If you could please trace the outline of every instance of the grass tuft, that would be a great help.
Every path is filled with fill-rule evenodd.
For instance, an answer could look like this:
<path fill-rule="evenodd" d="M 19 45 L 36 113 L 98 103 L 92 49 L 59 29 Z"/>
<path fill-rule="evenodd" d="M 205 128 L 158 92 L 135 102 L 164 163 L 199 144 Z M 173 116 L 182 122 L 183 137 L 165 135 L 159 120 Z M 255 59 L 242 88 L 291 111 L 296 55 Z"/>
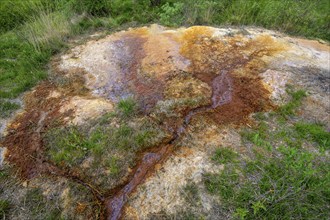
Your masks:
<path fill-rule="evenodd" d="M 49 155 L 52 160 L 56 163 L 60 165 L 66 164 L 70 166 L 73 166 L 77 164 L 82 161 L 86 154 L 87 150 L 91 148 L 91 144 L 89 143 L 87 138 L 83 134 L 83 133 L 79 131 L 77 127 L 71 127 L 64 129 L 54 129 L 50 131 L 47 135 L 47 141 L 52 144 L 49 150 Z"/>
<path fill-rule="evenodd" d="M 291 88 L 290 87 L 287 89 L 287 93 L 291 96 L 291 100 L 286 104 L 282 106 L 278 109 L 278 112 L 282 117 L 287 118 L 287 117 L 295 115 L 295 110 L 300 106 L 301 106 L 303 98 L 304 98 L 307 96 L 306 91 L 302 90 L 299 90 L 295 91 Z"/>
<path fill-rule="evenodd" d="M 127 98 L 129 99 L 120 100 L 118 103 L 117 107 L 119 111 L 124 117 L 128 117 L 132 116 L 136 113 L 137 107 L 136 102 L 131 98 Z"/>
<path fill-rule="evenodd" d="M 10 116 L 11 113 L 16 110 L 20 108 L 20 105 L 18 104 L 6 101 L 0 99 L 0 117 L 6 117 Z"/>
<path fill-rule="evenodd" d="M 5 217 L 8 212 L 10 208 L 10 205 L 8 201 L 6 200 L 0 200 L 0 217 L 3 219 L 5 219 Z"/>
<path fill-rule="evenodd" d="M 325 130 L 323 126 L 319 124 L 306 123 L 302 122 L 297 122 L 299 123 L 295 124 L 295 129 L 301 137 L 305 139 L 309 139 L 315 142 L 322 148 L 328 150 L 330 149 L 330 133 L 326 131 Z"/>
<path fill-rule="evenodd" d="M 72 24 L 71 24 L 66 16 L 62 13 L 51 13 L 46 11 L 42 11 L 36 16 L 31 18 L 29 22 L 26 23 L 22 28 L 20 32 L 21 37 L 26 39 L 28 43 L 32 45 L 37 52 L 42 52 L 42 50 L 50 48 L 54 50 L 62 47 L 65 39 L 67 37 L 71 34 L 71 28 Z"/>
<path fill-rule="evenodd" d="M 199 191 L 197 185 L 194 183 L 188 183 L 183 189 L 183 196 L 188 203 L 192 205 L 199 205 L 201 200 L 199 195 Z"/>
<path fill-rule="evenodd" d="M 220 164 L 225 164 L 229 162 L 233 162 L 237 156 L 237 153 L 228 148 L 218 148 L 214 153 L 214 154 L 211 159 L 216 162 Z"/>

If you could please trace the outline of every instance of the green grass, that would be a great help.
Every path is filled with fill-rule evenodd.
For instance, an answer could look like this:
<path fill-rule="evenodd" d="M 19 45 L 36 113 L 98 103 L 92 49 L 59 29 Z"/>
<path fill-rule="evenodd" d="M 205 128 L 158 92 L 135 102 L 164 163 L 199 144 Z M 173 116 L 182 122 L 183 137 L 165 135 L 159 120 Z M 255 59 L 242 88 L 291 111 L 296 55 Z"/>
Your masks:
<path fill-rule="evenodd" d="M 301 120 L 296 122 L 288 123 L 290 121 L 290 117 L 295 116 L 296 118 L 296 111 L 302 104 L 303 99 L 306 97 L 306 92 L 302 90 L 294 90 L 290 87 L 287 91 L 291 97 L 289 102 L 280 107 L 276 112 L 271 113 L 267 115 L 260 112 L 256 118 L 259 124 L 256 129 L 248 131 L 249 132 L 244 131 L 240 134 L 247 140 L 260 147 L 263 147 L 269 150 L 274 146 L 278 146 L 278 143 L 283 143 L 288 146 L 298 148 L 302 147 L 304 141 L 309 141 L 319 149 L 326 150 L 330 149 L 330 135 L 322 124 L 318 123 L 307 123 Z M 270 134 L 269 127 L 267 120 L 271 119 L 276 119 L 281 126 L 277 125 Z"/>
<path fill-rule="evenodd" d="M 22 25 L 31 16 L 38 13 L 38 9 L 42 8 L 44 3 L 47 1 L 43 0 L 31 0 L 17 1 L 13 1 L 1 0 L 0 3 L 0 33 L 3 33 L 10 30 L 17 28 L 17 26 Z"/>
<path fill-rule="evenodd" d="M 36 52 L 33 46 L 21 39 L 15 34 L 13 32 L 9 32 L 2 35 L 0 39 L 0 74 L 0 98 L 15 98 L 23 92 L 35 85 L 37 82 L 46 77 L 46 70 L 44 66 L 47 62 L 51 54 L 48 50 L 41 53 Z"/>
<path fill-rule="evenodd" d="M 32 19 L 21 28 L 18 34 L 24 39 L 31 45 L 34 47 L 35 51 L 40 53 L 44 50 L 49 48 L 56 52 L 65 45 L 64 43 L 66 38 L 70 36 L 74 32 L 71 30 L 73 27 L 73 25 L 67 17 L 63 13 L 57 12 L 50 13 L 46 11 L 41 11 L 38 16 Z"/>
<path fill-rule="evenodd" d="M 260 113 L 256 114 L 254 118 L 258 121 L 258 126 L 253 130 L 243 130 L 241 133 L 242 137 L 257 146 L 272 151 L 273 146 L 277 146 L 282 143 L 285 143 L 287 146 L 299 148 L 303 145 L 303 140 L 297 130 L 292 129 L 292 125 L 287 123 L 292 117 L 296 116 L 297 109 L 302 105 L 303 99 L 307 96 L 306 91 L 302 90 L 296 90 L 289 86 L 288 85 L 287 92 L 291 99 L 285 104 L 281 106 L 274 112 L 268 114 Z M 269 125 L 267 120 L 271 120 L 272 119 L 276 119 L 278 123 L 283 126 L 276 126 L 275 130 L 271 134 L 269 131 Z M 325 132 L 324 130 L 321 132 Z"/>
<path fill-rule="evenodd" d="M 209 0 L 184 0 L 178 1 L 172 0 L 165 3 L 161 8 L 160 21 L 167 25 L 180 25 L 184 24 L 189 25 L 201 24 L 214 25 L 254 25 L 282 31 L 290 34 L 321 38 L 329 41 L 330 37 L 329 32 L 329 12 L 330 4 L 328 0 L 315 1 L 301 0 L 303 1 L 285 0 L 272 1 L 268 0 L 225 0 L 221 1 Z"/>
<path fill-rule="evenodd" d="M 223 205 L 233 216 L 237 215 L 241 216 L 243 209 L 245 214 L 244 219 L 287 219 L 291 218 L 314 219 L 325 219 L 329 214 L 328 204 L 330 197 L 330 192 L 329 188 L 330 182 L 330 177 L 326 171 L 329 167 L 328 163 L 317 160 L 315 155 L 306 151 L 284 146 L 271 157 L 264 155 L 258 159 L 258 163 L 251 161 L 246 161 L 250 166 L 233 167 L 225 169 L 221 174 L 210 174 L 205 176 L 205 184 L 209 192 L 220 197 Z"/>
<path fill-rule="evenodd" d="M 256 25 L 279 30 L 292 34 L 318 38 L 329 40 L 329 12 L 330 2 L 325 0 L 315 1 L 301 0 L 303 1 L 285 0 L 272 1 L 268 0 L 224 0 L 220 1 L 212 0 L 163 0 L 159 1 L 151 0 L 142 0 L 138 1 L 124 0 L 116 0 L 112 1 L 102 0 L 97 1 L 89 0 L 58 0 L 52 1 L 42 0 L 10 1 L 2 0 L 0 10 L 0 33 L 15 29 L 23 25 L 34 17 L 38 17 L 38 13 L 46 10 L 51 13 L 58 12 L 69 17 L 85 13 L 88 17 L 92 18 L 84 21 L 84 25 L 87 23 L 98 26 L 108 19 L 99 19 L 102 18 L 110 18 L 112 24 L 119 25 L 130 22 L 141 23 L 160 22 L 165 25 L 175 26 L 186 25 L 198 25 L 202 24 L 211 25 Z M 94 19 L 99 22 L 90 22 Z"/>
<path fill-rule="evenodd" d="M 41 189 L 37 188 L 32 189 L 28 190 L 25 196 L 25 200 L 27 200 L 27 206 L 29 206 L 29 208 L 32 212 L 34 216 L 35 215 L 39 213 L 44 209 L 46 204 L 45 205 L 44 197 L 42 194 L 42 193 Z"/>
<path fill-rule="evenodd" d="M 291 218 L 312 219 L 325 219 L 329 214 L 328 204 L 330 197 L 330 176 L 326 170 L 330 168 L 328 162 L 319 159 L 320 155 L 314 154 L 304 150 L 282 145 L 278 150 L 273 150 L 271 154 L 262 154 L 260 150 L 256 147 L 258 154 L 257 159 L 242 159 L 243 162 L 239 167 L 232 163 L 220 174 L 208 174 L 204 177 L 205 181 L 205 185 L 209 193 L 219 196 L 222 205 L 227 213 L 242 219 L 287 219 Z"/>

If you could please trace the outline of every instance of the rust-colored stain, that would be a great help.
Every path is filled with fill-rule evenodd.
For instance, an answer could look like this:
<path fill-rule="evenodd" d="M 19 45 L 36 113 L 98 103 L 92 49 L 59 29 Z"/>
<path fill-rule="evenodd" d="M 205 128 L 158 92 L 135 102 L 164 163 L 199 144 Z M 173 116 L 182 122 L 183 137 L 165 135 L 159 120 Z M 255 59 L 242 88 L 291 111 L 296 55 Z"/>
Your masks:
<path fill-rule="evenodd" d="M 24 113 L 16 117 L 15 121 L 10 126 L 8 130 L 8 134 L 1 143 L 8 148 L 9 152 L 7 159 L 10 162 L 16 165 L 20 170 L 23 178 L 31 178 L 50 168 L 49 166 L 42 164 L 45 159 L 44 155 L 43 142 L 41 137 L 41 133 L 44 132 L 44 128 L 46 127 L 59 117 L 58 112 L 59 107 L 57 99 L 50 100 L 46 100 L 42 97 L 47 97 L 48 93 L 52 86 L 46 83 L 37 86 L 35 91 L 29 94 L 26 98 L 28 100 L 26 106 L 27 108 Z M 34 108 L 38 105 L 38 109 Z M 47 112 L 47 116 L 43 115 Z"/>
<path fill-rule="evenodd" d="M 172 84 L 168 86 L 171 76 L 183 72 L 190 74 L 195 81 L 185 78 L 185 82 L 193 84 L 198 80 L 206 84 L 200 87 L 193 85 L 203 93 L 208 93 L 209 101 L 196 107 L 180 109 L 180 118 L 163 118 L 164 125 L 172 134 L 172 138 L 152 150 L 148 149 L 137 156 L 137 165 L 132 171 L 125 184 L 109 190 L 105 195 L 99 194 L 97 188 L 90 184 L 85 183 L 78 178 L 74 178 L 97 194 L 97 199 L 104 204 L 105 218 L 113 220 L 121 217 L 123 208 L 129 195 L 171 155 L 175 141 L 183 135 L 186 127 L 197 114 L 211 119 L 220 124 L 234 123 L 239 125 L 247 122 L 250 114 L 254 112 L 263 111 L 273 107 L 269 99 L 269 91 L 265 89 L 258 75 L 267 65 L 263 58 L 285 50 L 284 46 L 276 42 L 268 35 L 251 38 L 241 35 L 213 37 L 214 30 L 208 27 L 193 27 L 175 33 L 150 30 L 144 28 L 127 31 L 118 41 L 128 50 L 129 58 L 121 63 L 121 76 L 126 89 L 130 91 L 138 101 L 144 113 L 148 116 L 153 111 L 158 102 L 168 98 L 190 97 L 200 93 L 188 89 L 179 90 L 178 94 L 171 93 L 168 88 L 179 88 Z M 65 117 L 70 117 L 72 112 L 61 113 L 59 109 L 71 97 L 78 95 L 90 96 L 90 92 L 85 88 L 84 71 L 76 68 L 71 75 L 71 81 L 65 86 L 58 86 L 48 81 L 42 83 L 26 96 L 25 100 L 26 104 L 25 111 L 14 120 L 9 129 L 9 133 L 4 139 L 2 143 L 9 151 L 8 161 L 20 169 L 23 178 L 32 178 L 42 173 L 63 175 L 67 176 L 71 175 L 70 170 L 62 171 L 46 158 L 41 134 L 51 127 L 63 125 Z M 60 95 L 56 97 L 47 98 L 51 91 L 59 91 Z M 81 212 L 86 208 L 85 204 L 78 204 L 77 211 Z M 55 72 L 63 73 L 55 68 Z"/>
<path fill-rule="evenodd" d="M 211 118 L 217 122 L 223 124 L 231 123 L 240 124 L 247 122 L 250 114 L 254 112 L 265 111 L 272 107 L 271 101 L 269 99 L 270 92 L 264 87 L 258 75 L 266 66 L 266 62 L 261 59 L 265 56 L 271 56 L 284 50 L 284 46 L 276 42 L 269 36 L 260 36 L 254 39 L 247 39 L 240 35 L 224 37 L 220 39 L 212 40 L 212 35 L 208 28 L 197 27 L 183 35 L 181 40 L 183 46 L 181 50 L 182 54 L 191 61 L 190 72 L 199 79 L 209 84 L 213 91 L 212 98 L 212 104 L 208 107 L 204 107 L 200 110 L 194 110 L 194 114 L 199 113 Z M 191 113 L 185 121 L 189 121 L 192 116 Z"/>

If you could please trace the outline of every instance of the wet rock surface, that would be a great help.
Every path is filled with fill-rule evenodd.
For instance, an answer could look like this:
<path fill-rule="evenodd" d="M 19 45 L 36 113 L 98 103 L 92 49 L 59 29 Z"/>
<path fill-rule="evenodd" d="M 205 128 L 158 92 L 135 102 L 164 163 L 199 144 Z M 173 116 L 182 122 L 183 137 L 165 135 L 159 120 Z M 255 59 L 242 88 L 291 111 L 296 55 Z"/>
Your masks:
<path fill-rule="evenodd" d="M 165 211 L 170 214 L 182 209 L 185 205 L 181 191 L 183 186 L 190 181 L 200 185 L 202 173 L 223 169 L 210 162 L 209 153 L 217 146 L 231 146 L 240 148 L 240 137 L 237 131 L 237 126 L 248 126 L 254 122 L 250 117 L 252 113 L 270 110 L 287 101 L 286 88 L 287 83 L 306 90 L 310 95 L 299 113 L 309 120 L 323 122 L 330 129 L 330 110 L 329 95 L 330 63 L 329 46 L 313 41 L 291 38 L 276 32 L 256 28 L 234 29 L 223 29 L 200 26 L 173 30 L 155 25 L 120 32 L 74 47 L 65 54 L 55 59 L 52 64 L 52 77 L 47 81 L 41 83 L 25 96 L 25 108 L 7 127 L 7 133 L 0 144 L 7 149 L 5 162 L 13 165 L 21 172 L 21 177 L 33 180 L 42 176 L 55 176 L 54 185 L 59 184 L 64 178 L 84 186 L 94 198 L 102 213 L 94 214 L 87 202 L 80 202 L 74 210 L 101 218 L 116 219 L 123 217 L 129 219 L 146 219 L 156 213 Z M 75 163 L 56 161 L 44 135 L 52 129 L 68 126 L 88 127 L 87 136 L 91 136 L 94 145 L 88 145 L 90 139 L 80 144 L 85 146 Z M 139 111 L 131 118 L 121 118 L 115 114 L 117 105 L 121 100 L 136 99 Z M 99 128 L 111 139 L 106 139 L 107 145 L 96 153 L 93 132 Z M 122 169 L 116 174 L 108 167 L 117 161 Z M 211 210 L 210 197 L 203 197 L 205 211 Z M 106 127 L 99 127 L 105 120 L 96 121 L 108 114 L 114 114 L 106 120 Z M 118 134 L 134 137 L 131 141 L 122 141 Z M 151 139 L 141 145 L 141 136 Z M 39 187 L 45 184 L 42 180 L 36 183 Z M 97 140 L 103 140 L 104 136 L 95 136 Z M 1 148 L 0 154 L 4 156 L 5 148 Z M 145 128 L 148 133 L 141 133 Z M 130 157 L 124 164 L 125 157 Z"/>

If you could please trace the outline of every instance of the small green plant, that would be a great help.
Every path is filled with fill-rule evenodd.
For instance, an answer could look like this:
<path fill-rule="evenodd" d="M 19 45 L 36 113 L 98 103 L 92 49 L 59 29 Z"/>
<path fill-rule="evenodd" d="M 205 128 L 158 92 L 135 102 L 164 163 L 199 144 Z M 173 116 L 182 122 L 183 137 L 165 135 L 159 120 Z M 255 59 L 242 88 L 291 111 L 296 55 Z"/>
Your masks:
<path fill-rule="evenodd" d="M 81 178 L 90 178 L 93 183 L 98 185 L 101 190 L 106 190 L 110 187 L 115 187 L 118 182 L 123 178 L 129 168 L 135 165 L 136 157 L 138 152 L 145 148 L 159 145 L 167 136 L 157 124 L 152 122 L 149 118 L 145 117 L 140 118 L 132 117 L 127 118 L 118 110 L 113 113 L 109 113 L 81 126 L 76 126 L 60 127 L 49 130 L 44 136 L 44 142 L 46 146 L 46 152 L 50 160 L 59 166 L 66 168 L 71 168 L 75 169 Z"/>
<path fill-rule="evenodd" d="M 118 164 L 118 159 L 116 157 L 112 157 L 106 160 L 106 165 L 109 170 L 110 170 L 110 174 L 113 175 L 118 175 L 120 171 L 120 168 Z"/>
<path fill-rule="evenodd" d="M 2 180 L 6 178 L 9 174 L 8 173 L 4 171 L 0 171 L 0 180 Z"/>
<path fill-rule="evenodd" d="M 4 33 L 0 38 L 0 98 L 8 99 L 15 98 L 28 89 L 32 87 L 39 81 L 45 78 L 47 74 L 43 67 L 47 62 L 51 54 L 51 51 L 43 51 L 41 54 L 35 51 L 34 47 L 22 39 L 12 32 Z M 2 105 L 2 108 L 7 107 Z M 14 106 L 10 106 L 11 109 Z M 4 104 L 7 105 L 8 109 L 8 104 Z"/>
<path fill-rule="evenodd" d="M 247 209 L 241 208 L 237 208 L 234 214 L 234 217 L 238 217 L 239 219 L 244 220 L 247 215 L 248 215 L 249 211 Z"/>
<path fill-rule="evenodd" d="M 131 147 L 133 147 L 132 138 L 131 140 L 133 133 L 133 129 L 127 125 L 126 124 L 122 124 L 118 129 L 116 129 L 113 141 L 113 143 L 116 148 L 123 149 L 127 149 Z"/>
<path fill-rule="evenodd" d="M 239 176 L 235 170 L 231 167 L 232 168 L 225 169 L 221 174 L 217 175 L 211 175 L 209 174 L 205 176 L 205 183 L 208 191 L 212 193 L 213 194 L 219 195 L 222 199 L 229 201 L 231 199 L 235 196 L 235 185 L 237 185 L 239 180 L 238 178 Z"/>
<path fill-rule="evenodd" d="M 43 195 L 43 192 L 41 188 L 33 188 L 28 190 L 22 199 L 21 203 L 24 204 L 24 208 L 28 210 L 32 213 L 31 214 L 33 219 L 45 219 L 50 220 L 61 219 L 60 214 L 61 216 L 61 209 L 55 205 L 55 201 L 47 199 L 48 198 Z"/>
<path fill-rule="evenodd" d="M 256 215 L 260 212 L 258 211 L 264 210 L 262 211 L 266 211 L 266 208 L 264 204 L 262 203 L 264 202 L 258 201 L 257 201 L 252 204 L 253 214 Z"/>
<path fill-rule="evenodd" d="M 220 148 L 218 149 L 217 149 L 212 157 L 212 160 L 216 162 L 221 164 L 225 164 L 229 162 L 234 162 L 234 160 L 237 156 L 237 153 L 228 148 Z"/>

